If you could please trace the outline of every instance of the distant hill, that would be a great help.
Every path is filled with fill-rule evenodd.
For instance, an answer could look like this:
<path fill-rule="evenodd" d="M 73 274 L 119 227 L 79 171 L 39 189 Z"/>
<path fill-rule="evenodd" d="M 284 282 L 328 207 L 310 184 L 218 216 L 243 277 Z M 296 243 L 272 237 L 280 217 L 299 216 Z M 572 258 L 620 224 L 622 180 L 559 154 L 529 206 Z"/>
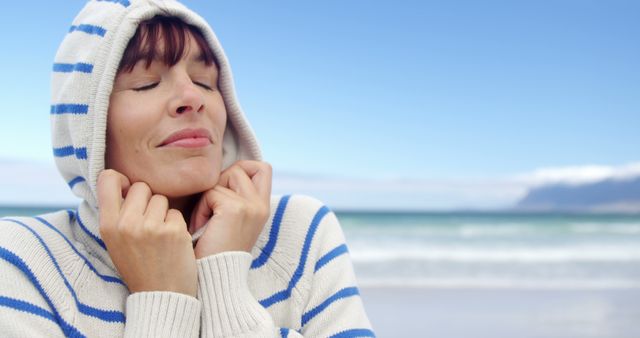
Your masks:
<path fill-rule="evenodd" d="M 589 184 L 577 185 L 566 185 L 562 184 L 550 185 L 531 189 L 526 196 L 517 203 L 515 209 L 523 211 L 569 211 L 602 212 L 640 212 L 640 176 L 625 180 L 617 180 L 611 179 Z"/>

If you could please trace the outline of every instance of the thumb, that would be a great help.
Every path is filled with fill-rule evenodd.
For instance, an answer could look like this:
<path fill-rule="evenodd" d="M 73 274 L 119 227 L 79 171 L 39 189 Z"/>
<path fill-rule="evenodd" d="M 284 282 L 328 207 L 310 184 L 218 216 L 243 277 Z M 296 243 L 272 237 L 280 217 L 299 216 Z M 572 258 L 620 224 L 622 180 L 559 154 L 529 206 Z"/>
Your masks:
<path fill-rule="evenodd" d="M 98 203 L 100 211 L 100 223 L 109 225 L 114 223 L 118 217 L 122 203 L 123 198 L 126 194 L 130 186 L 130 182 L 128 178 L 115 170 L 108 169 L 101 172 L 97 181 L 97 187 Z"/>

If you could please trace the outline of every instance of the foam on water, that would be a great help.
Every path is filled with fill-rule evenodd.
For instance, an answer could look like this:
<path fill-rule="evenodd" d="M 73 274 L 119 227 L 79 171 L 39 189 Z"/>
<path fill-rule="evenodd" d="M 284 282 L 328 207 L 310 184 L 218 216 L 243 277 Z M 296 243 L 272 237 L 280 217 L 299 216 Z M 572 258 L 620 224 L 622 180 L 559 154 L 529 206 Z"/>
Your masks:
<path fill-rule="evenodd" d="M 464 287 L 476 286 L 499 287 L 615 288 L 628 287 L 640 287 L 640 216 L 592 215 L 570 215 L 448 214 L 351 214 L 340 217 L 359 279 L 371 285 L 414 285 Z"/>

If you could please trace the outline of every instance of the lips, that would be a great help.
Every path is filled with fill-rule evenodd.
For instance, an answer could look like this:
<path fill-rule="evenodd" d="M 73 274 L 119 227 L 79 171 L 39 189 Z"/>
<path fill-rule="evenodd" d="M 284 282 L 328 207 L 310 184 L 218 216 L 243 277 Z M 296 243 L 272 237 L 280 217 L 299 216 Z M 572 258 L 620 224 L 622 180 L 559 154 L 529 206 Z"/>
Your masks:
<path fill-rule="evenodd" d="M 201 129 L 191 129 L 187 128 L 176 132 L 172 134 L 163 141 L 158 147 L 177 147 L 194 148 L 207 146 L 212 143 L 210 134 L 208 130 L 200 128 Z"/>

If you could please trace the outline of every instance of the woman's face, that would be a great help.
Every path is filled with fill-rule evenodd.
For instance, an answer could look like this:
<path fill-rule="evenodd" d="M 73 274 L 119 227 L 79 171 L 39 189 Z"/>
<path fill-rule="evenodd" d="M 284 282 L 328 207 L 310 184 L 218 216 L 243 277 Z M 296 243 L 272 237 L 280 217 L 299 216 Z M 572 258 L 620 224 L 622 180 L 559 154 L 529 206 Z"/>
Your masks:
<path fill-rule="evenodd" d="M 213 188 L 218 181 L 222 163 L 222 142 L 226 124 L 226 111 L 222 97 L 217 87 L 218 73 L 216 64 L 207 66 L 201 57 L 201 50 L 190 35 L 184 56 L 175 66 L 169 67 L 160 60 L 154 60 L 147 69 L 145 61 L 139 61 L 131 72 L 122 71 L 116 77 L 108 111 L 106 167 L 120 172 L 129 178 L 132 183 L 140 181 L 147 183 L 153 192 L 172 198 L 186 197 Z"/>

